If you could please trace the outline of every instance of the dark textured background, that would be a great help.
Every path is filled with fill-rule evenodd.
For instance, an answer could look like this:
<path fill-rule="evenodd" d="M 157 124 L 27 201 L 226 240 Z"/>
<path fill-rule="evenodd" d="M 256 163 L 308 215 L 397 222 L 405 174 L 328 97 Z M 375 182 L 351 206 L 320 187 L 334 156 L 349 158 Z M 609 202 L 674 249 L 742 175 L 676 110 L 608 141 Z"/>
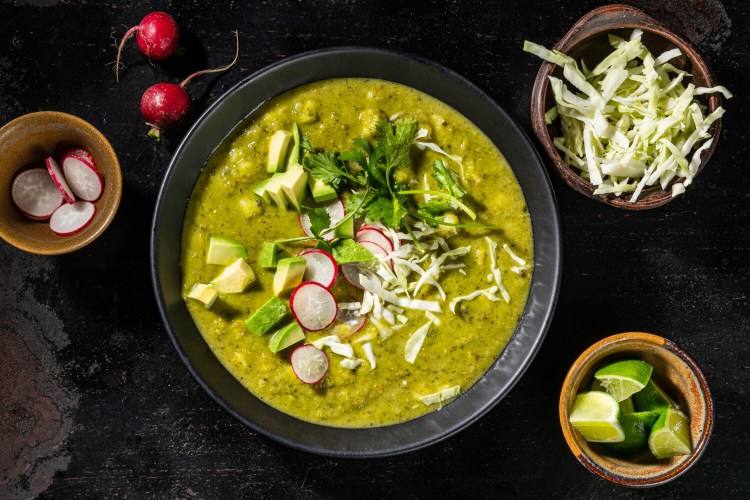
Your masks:
<path fill-rule="evenodd" d="M 687 194 L 664 207 L 644 213 L 620 212 L 573 193 L 553 174 L 564 231 L 564 279 L 555 320 L 538 357 L 513 392 L 477 424 L 431 448 L 395 458 L 355 461 L 326 459 L 287 449 L 249 430 L 227 414 L 203 392 L 178 359 L 157 314 L 148 271 L 149 224 L 161 179 L 180 134 L 157 143 L 149 138 L 138 109 L 140 94 L 158 81 L 177 82 L 193 70 L 227 63 L 234 48 L 229 31 L 239 29 L 242 49 L 238 65 L 224 76 L 198 78 L 189 89 L 200 108 L 253 71 L 287 56 L 312 49 L 353 44 L 393 48 L 425 56 L 458 71 L 489 93 L 530 133 L 528 110 L 531 85 L 540 61 L 520 51 L 524 38 L 551 46 L 580 15 L 603 2 L 539 0 L 534 2 L 406 1 L 281 1 L 185 2 L 20 0 L 0 3 L 0 124 L 32 110 L 58 110 L 76 114 L 93 123 L 110 139 L 121 160 L 125 184 L 120 211 L 110 228 L 93 244 L 68 256 L 50 257 L 27 255 L 0 241 L 0 497 L 89 498 L 101 497 L 226 498 L 393 496 L 419 497 L 594 498 L 750 498 L 749 420 L 750 408 L 750 223 L 747 116 L 750 6 L 742 0 L 638 1 L 634 3 L 692 40 L 711 62 L 719 80 L 733 91 L 717 152 Z M 716 426 L 706 453 L 694 468 L 673 483 L 646 492 L 618 488 L 594 477 L 576 462 L 564 443 L 557 418 L 558 391 L 569 365 L 590 343 L 610 334 L 631 330 L 656 332 L 678 343 L 696 358 L 707 376 L 715 398 Z M 184 31 L 185 57 L 151 65 L 131 43 L 123 55 L 126 68 L 118 85 L 110 66 L 115 57 L 114 41 L 153 8 L 172 12 Z"/>

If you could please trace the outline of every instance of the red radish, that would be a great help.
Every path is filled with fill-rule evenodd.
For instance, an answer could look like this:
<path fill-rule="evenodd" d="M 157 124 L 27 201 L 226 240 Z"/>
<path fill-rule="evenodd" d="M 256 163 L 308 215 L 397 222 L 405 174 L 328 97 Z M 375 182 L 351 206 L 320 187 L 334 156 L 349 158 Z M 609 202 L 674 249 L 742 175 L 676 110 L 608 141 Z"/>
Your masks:
<path fill-rule="evenodd" d="M 63 154 L 63 158 L 70 156 L 76 156 L 89 162 L 95 169 L 96 164 L 92 155 L 87 151 L 81 148 L 74 148 L 72 147 L 67 149 Z"/>
<path fill-rule="evenodd" d="M 63 172 L 69 186 L 75 195 L 79 198 L 85 201 L 96 201 L 101 195 L 104 187 L 102 178 L 94 166 L 86 160 L 80 157 L 73 155 L 68 155 L 63 158 L 62 165 Z"/>
<path fill-rule="evenodd" d="M 180 30 L 174 18 L 165 12 L 152 12 L 144 17 L 138 26 L 129 29 L 124 36 L 118 47 L 116 66 L 116 78 L 119 83 L 119 72 L 121 52 L 126 41 L 135 33 L 138 46 L 142 53 L 152 60 L 163 60 L 172 55 L 178 47 L 180 38 Z"/>
<path fill-rule="evenodd" d="M 50 217 L 50 227 L 53 232 L 59 235 L 64 236 L 74 234 L 84 229 L 92 221 L 96 211 L 94 203 L 86 201 L 79 201 L 74 203 L 61 205 Z"/>
<path fill-rule="evenodd" d="M 57 188 L 48 171 L 42 168 L 33 168 L 17 174 L 11 185 L 11 198 L 16 207 L 28 217 L 34 220 L 48 220 L 52 214 L 64 201 L 61 193 Z"/>
<path fill-rule="evenodd" d="M 47 157 L 45 161 L 47 169 L 55 185 L 60 192 L 65 201 L 70 204 L 74 203 L 76 201 L 74 193 L 69 186 L 61 169 L 57 162 L 51 157 Z"/>
<path fill-rule="evenodd" d="M 352 263 L 350 264 L 343 264 L 340 266 L 342 274 L 347 282 L 352 286 L 363 291 L 364 287 L 360 283 L 359 277 L 361 273 L 366 275 L 371 274 L 368 270 L 359 264 Z"/>
<path fill-rule="evenodd" d="M 178 85 L 170 83 L 159 83 L 150 87 L 144 92 L 140 104 L 141 113 L 150 127 L 149 135 L 158 139 L 162 130 L 167 129 L 179 123 L 187 115 L 190 105 L 190 98 L 184 87 L 194 78 L 206 74 L 223 72 L 235 65 L 239 55 L 239 41 L 238 32 L 234 31 L 236 42 L 236 51 L 234 59 L 230 64 L 217 68 L 199 71 L 190 75 Z"/>
<path fill-rule="evenodd" d="M 372 242 L 391 253 L 394 249 L 394 245 L 390 238 L 388 237 L 379 229 L 368 227 L 358 231 L 355 235 L 355 241 L 360 244 L 366 241 Z"/>
<path fill-rule="evenodd" d="M 324 208 L 329 215 L 331 220 L 331 227 L 341 221 L 346 215 L 344 208 L 343 202 L 338 199 L 322 204 L 316 204 L 313 206 Z M 304 233 L 308 236 L 314 236 L 311 230 L 311 222 L 306 210 L 299 215 L 299 223 Z M 329 241 L 334 240 L 334 231 L 330 231 L 323 236 Z"/>
<path fill-rule="evenodd" d="M 290 308 L 295 318 L 302 328 L 308 331 L 318 331 L 328 328 L 336 318 L 338 310 L 335 298 L 327 288 L 320 284 L 315 282 L 304 282 L 295 288 L 290 297 Z"/>
<path fill-rule="evenodd" d="M 337 316 L 337 320 L 346 325 L 349 329 L 349 333 L 342 338 L 348 338 L 361 330 L 365 325 L 367 321 L 367 315 L 361 315 L 358 310 L 346 309 L 339 308 Z"/>
<path fill-rule="evenodd" d="M 316 282 L 322 285 L 328 289 L 332 287 L 335 282 L 338 275 L 338 266 L 333 256 L 324 250 L 316 249 L 304 251 L 299 255 L 307 260 L 304 276 L 304 281 Z"/>
<path fill-rule="evenodd" d="M 299 380 L 307 384 L 316 384 L 322 381 L 329 369 L 329 360 L 325 352 L 311 344 L 306 344 L 296 348 L 292 353 L 290 359 L 293 371 Z"/>

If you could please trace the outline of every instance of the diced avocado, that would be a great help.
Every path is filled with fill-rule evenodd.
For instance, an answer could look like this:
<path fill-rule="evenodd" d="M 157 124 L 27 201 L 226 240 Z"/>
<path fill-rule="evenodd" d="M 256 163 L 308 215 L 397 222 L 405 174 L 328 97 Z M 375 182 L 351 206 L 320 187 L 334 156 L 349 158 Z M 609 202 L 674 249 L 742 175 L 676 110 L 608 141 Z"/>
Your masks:
<path fill-rule="evenodd" d="M 269 173 L 284 172 L 286 165 L 285 161 L 288 146 L 292 137 L 291 132 L 280 130 L 274 133 L 269 142 L 269 149 L 266 170 Z"/>
<path fill-rule="evenodd" d="M 273 293 L 277 296 L 293 289 L 301 283 L 304 273 L 307 260 L 301 257 L 290 257 L 278 261 L 277 268 L 274 278 L 273 285 Z"/>
<path fill-rule="evenodd" d="M 210 308 L 218 296 L 218 293 L 212 285 L 208 284 L 201 284 L 199 283 L 194 285 L 187 295 L 188 298 L 193 299 L 202 303 L 206 309 Z"/>
<path fill-rule="evenodd" d="M 211 283 L 219 293 L 241 293 L 251 282 L 255 281 L 255 276 L 253 271 L 243 258 L 238 258 L 230 265 L 225 268 Z"/>
<path fill-rule="evenodd" d="M 289 308 L 286 303 L 277 297 L 272 297 L 259 309 L 249 318 L 245 322 L 245 328 L 249 331 L 259 336 L 263 336 L 268 332 L 285 317 L 289 314 Z"/>
<path fill-rule="evenodd" d="M 279 260 L 292 256 L 287 251 L 280 246 L 274 243 L 264 242 L 261 250 L 260 261 L 261 267 L 268 269 L 276 269 Z"/>
<path fill-rule="evenodd" d="M 339 239 L 332 246 L 332 254 L 337 263 L 341 264 L 372 261 L 374 258 L 373 254 L 363 246 L 350 239 Z"/>
<path fill-rule="evenodd" d="M 299 212 L 300 212 L 305 201 L 308 175 L 304 170 L 302 166 L 296 163 L 289 167 L 280 180 L 280 184 L 288 202 Z"/>
<path fill-rule="evenodd" d="M 269 177 L 260 183 L 254 186 L 252 190 L 256 195 L 262 199 L 264 203 L 269 204 L 271 203 L 271 199 L 267 191 L 267 187 L 273 178 Z"/>
<path fill-rule="evenodd" d="M 292 139 L 287 156 L 286 165 L 288 170 L 291 165 L 299 163 L 300 158 L 299 151 L 300 153 L 301 136 L 299 128 L 296 122 L 292 127 Z"/>
<path fill-rule="evenodd" d="M 247 258 L 246 250 L 242 244 L 231 238 L 223 236 L 212 235 L 209 240 L 208 250 L 206 256 L 206 263 L 226 266 L 234 262 L 238 259 L 242 259 Z"/>
<path fill-rule="evenodd" d="M 286 209 L 288 205 L 286 196 L 280 181 L 284 178 L 284 173 L 276 173 L 270 178 L 269 182 L 266 186 L 266 192 L 274 203 L 281 208 Z"/>
<path fill-rule="evenodd" d="M 321 202 L 330 201 L 337 198 L 338 194 L 332 186 L 311 176 L 310 175 L 308 181 L 314 200 L 317 202 Z"/>
<path fill-rule="evenodd" d="M 269 348 L 272 352 L 276 353 L 301 341 L 305 340 L 305 336 L 304 332 L 298 323 L 295 321 L 285 326 L 276 332 L 269 340 Z"/>
<path fill-rule="evenodd" d="M 351 217 L 334 229 L 334 238 L 345 238 L 352 239 L 354 236 L 354 219 L 355 218 Z"/>

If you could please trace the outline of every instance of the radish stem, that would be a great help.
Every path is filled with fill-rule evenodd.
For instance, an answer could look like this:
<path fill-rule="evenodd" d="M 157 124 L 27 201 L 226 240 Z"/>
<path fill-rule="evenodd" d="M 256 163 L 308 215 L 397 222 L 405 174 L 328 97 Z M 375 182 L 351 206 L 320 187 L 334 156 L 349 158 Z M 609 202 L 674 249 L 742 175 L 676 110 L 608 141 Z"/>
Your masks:
<path fill-rule="evenodd" d="M 116 73 L 116 80 L 119 84 L 119 73 L 121 54 L 123 48 L 126 41 L 135 33 L 140 29 L 140 26 L 136 26 L 129 29 L 123 37 L 118 47 L 118 51 L 117 56 L 115 67 Z"/>
<path fill-rule="evenodd" d="M 236 29 L 234 32 L 236 40 L 236 50 L 234 58 L 230 64 L 218 68 L 203 70 L 194 73 L 187 77 L 184 81 L 180 83 L 180 87 L 184 87 L 194 78 L 203 74 L 216 73 L 224 72 L 234 66 L 238 58 L 239 54 L 239 39 L 238 32 Z"/>

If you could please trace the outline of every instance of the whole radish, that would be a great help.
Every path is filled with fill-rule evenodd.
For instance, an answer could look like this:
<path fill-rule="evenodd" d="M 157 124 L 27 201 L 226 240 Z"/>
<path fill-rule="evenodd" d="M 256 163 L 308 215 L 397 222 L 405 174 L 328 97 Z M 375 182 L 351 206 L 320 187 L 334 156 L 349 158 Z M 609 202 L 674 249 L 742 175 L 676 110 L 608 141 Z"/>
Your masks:
<path fill-rule="evenodd" d="M 116 77 L 119 82 L 120 56 L 125 43 L 135 32 L 138 46 L 142 53 L 152 60 L 162 60 L 172 55 L 178 47 L 180 36 L 179 27 L 172 16 L 164 12 L 152 12 L 144 17 L 138 26 L 129 29 L 121 41 L 118 49 L 116 65 Z"/>
<path fill-rule="evenodd" d="M 236 63 L 239 53 L 239 41 L 238 34 L 235 30 L 236 46 L 236 52 L 233 60 L 230 64 L 218 68 L 199 71 L 190 75 L 178 85 L 169 83 L 158 83 L 148 88 L 143 94 L 140 105 L 141 113 L 151 128 L 148 135 L 159 138 L 162 130 L 168 129 L 181 121 L 188 112 L 191 100 L 184 87 L 194 78 L 204 74 L 222 72 L 228 70 Z"/>

